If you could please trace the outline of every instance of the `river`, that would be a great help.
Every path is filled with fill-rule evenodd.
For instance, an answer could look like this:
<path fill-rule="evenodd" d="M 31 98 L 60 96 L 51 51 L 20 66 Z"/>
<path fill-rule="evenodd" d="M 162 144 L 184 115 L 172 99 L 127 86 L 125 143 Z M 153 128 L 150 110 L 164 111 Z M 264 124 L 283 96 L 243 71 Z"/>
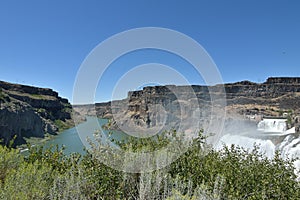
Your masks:
<path fill-rule="evenodd" d="M 94 139 L 94 135 L 92 135 L 96 132 L 100 132 L 103 136 L 104 139 L 107 139 L 108 134 L 110 131 L 104 130 L 101 127 L 109 121 L 106 119 L 101 119 L 94 117 L 87 117 L 86 121 L 80 124 L 75 127 L 68 129 L 60 133 L 52 139 L 47 141 L 44 145 L 46 148 L 51 146 L 52 145 L 58 145 L 59 147 L 64 146 L 65 148 L 64 152 L 68 155 L 69 154 L 74 153 L 76 152 L 81 154 L 85 154 L 84 148 L 89 147 L 89 143 L 87 142 L 87 138 L 88 138 L 92 140 Z M 112 133 L 112 137 L 117 140 L 125 139 L 126 135 L 122 132 L 118 131 L 111 131 Z"/>

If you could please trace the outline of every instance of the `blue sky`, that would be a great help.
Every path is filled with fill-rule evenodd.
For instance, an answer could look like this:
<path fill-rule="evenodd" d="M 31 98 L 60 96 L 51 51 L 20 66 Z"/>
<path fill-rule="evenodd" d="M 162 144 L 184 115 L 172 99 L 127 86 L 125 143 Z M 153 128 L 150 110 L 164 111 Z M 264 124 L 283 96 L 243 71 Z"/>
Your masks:
<path fill-rule="evenodd" d="M 112 1 L 47 0 L 28 0 L 24 1 L 8 0 L 0 0 L 0 80 L 42 87 L 49 87 L 59 92 L 61 96 L 72 99 L 72 91 L 77 72 L 85 57 L 101 42 L 117 33 L 133 28 L 146 27 L 162 27 L 172 29 L 184 33 L 202 45 L 210 55 L 218 67 L 224 82 L 232 82 L 246 80 L 262 82 L 269 76 L 300 76 L 300 1 L 270 0 L 235 0 L 217 1 L 213 0 L 183 1 L 168 0 L 130 1 Z M 182 70 L 192 84 L 203 83 L 201 77 L 196 76 L 185 61 L 168 53 L 148 50 L 125 56 L 114 62 L 109 74 L 101 81 L 95 101 L 104 101 L 109 100 L 113 86 L 124 71 L 120 70 L 122 66 L 129 69 L 142 64 L 152 62 L 166 64 Z"/>

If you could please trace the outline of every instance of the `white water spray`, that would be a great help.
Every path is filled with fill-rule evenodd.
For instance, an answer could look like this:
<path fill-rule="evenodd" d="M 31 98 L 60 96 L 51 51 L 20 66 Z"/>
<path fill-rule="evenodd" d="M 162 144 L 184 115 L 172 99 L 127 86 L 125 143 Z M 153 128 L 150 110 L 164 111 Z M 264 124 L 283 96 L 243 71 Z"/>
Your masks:
<path fill-rule="evenodd" d="M 279 135 L 272 135 L 268 137 L 268 133 L 264 133 L 256 131 L 254 126 L 250 126 L 245 121 L 244 123 L 239 121 L 238 124 L 235 120 L 235 122 L 230 122 L 230 124 L 227 124 L 228 129 L 225 130 L 223 135 L 220 140 L 215 146 L 215 149 L 220 150 L 224 145 L 228 147 L 234 144 L 244 148 L 250 151 L 253 150 L 255 145 L 260 147 L 258 151 L 271 160 L 274 156 L 276 150 L 279 150 L 280 154 L 283 159 L 297 159 L 294 161 L 295 171 L 300 181 L 300 139 L 299 135 L 295 134 L 283 136 L 280 136 L 284 138 L 280 140 Z M 278 143 L 274 144 L 277 139 Z"/>

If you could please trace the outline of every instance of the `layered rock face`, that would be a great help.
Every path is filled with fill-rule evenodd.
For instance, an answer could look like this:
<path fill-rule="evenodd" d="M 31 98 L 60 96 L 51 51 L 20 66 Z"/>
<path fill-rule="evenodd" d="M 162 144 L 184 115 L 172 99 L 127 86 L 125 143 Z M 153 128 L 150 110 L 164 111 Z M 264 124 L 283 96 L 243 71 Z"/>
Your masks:
<path fill-rule="evenodd" d="M 146 87 L 140 91 L 129 92 L 127 99 L 120 101 L 113 101 L 111 104 L 110 110 L 107 110 L 107 103 L 103 108 L 103 104 L 96 104 L 97 115 L 101 117 L 113 117 L 115 125 L 119 128 L 128 133 L 135 134 L 143 133 L 144 134 L 154 134 L 160 131 L 173 128 L 178 129 L 185 130 L 195 125 L 196 126 L 197 121 L 196 119 L 200 117 L 200 113 L 199 104 L 197 96 L 193 91 L 192 87 L 186 86 L 176 87 L 178 86 L 160 86 L 158 87 Z M 202 108 L 209 106 L 202 103 Z M 207 102 L 208 105 L 211 102 Z"/>
<path fill-rule="evenodd" d="M 181 120 L 188 117 L 190 124 L 183 124 L 186 130 L 193 123 L 198 123 L 205 124 L 205 118 L 212 116 L 215 121 L 219 117 L 217 113 L 221 110 L 223 101 L 218 102 L 219 99 L 225 98 L 227 113 L 236 113 L 242 115 L 253 115 L 257 114 L 264 115 L 280 115 L 287 110 L 292 110 L 294 118 L 300 114 L 300 78 L 280 77 L 270 77 L 263 83 L 256 83 L 245 81 L 224 85 L 226 97 L 222 93 L 222 85 L 210 86 L 164 86 L 146 87 L 139 91 L 130 91 L 126 99 L 122 100 L 104 103 L 97 103 L 95 107 L 91 106 L 87 109 L 80 110 L 85 114 L 97 115 L 99 117 L 113 119 L 111 125 L 115 128 L 120 127 L 127 130 L 129 126 L 134 127 L 140 127 L 144 129 L 149 129 L 160 126 L 164 123 L 168 127 L 172 127 L 177 128 Z M 220 110 L 217 109 L 220 105 Z"/>
<path fill-rule="evenodd" d="M 59 121 L 62 123 L 71 119 L 71 113 L 72 109 L 67 99 L 64 99 L 58 96 L 58 93 L 50 89 L 40 88 L 16 84 L 7 83 L 7 82 L 0 81 L 0 139 L 3 139 L 2 143 L 6 144 L 15 136 L 17 136 L 16 140 L 16 144 L 24 143 L 24 137 L 44 137 L 45 133 L 56 134 L 58 131 L 59 126 L 54 123 Z"/>
<path fill-rule="evenodd" d="M 217 115 L 216 112 L 220 106 L 211 101 L 211 94 L 213 94 L 215 98 L 223 95 L 223 99 L 225 100 L 224 90 L 219 86 L 211 88 L 204 86 L 182 86 L 169 85 L 163 86 L 146 87 L 139 91 L 130 91 L 126 99 L 110 102 L 102 103 L 98 103 L 94 106 L 82 106 L 74 107 L 75 110 L 84 114 L 95 114 L 99 117 L 112 119 L 110 125 L 111 129 L 120 129 L 125 132 L 135 135 L 142 133 L 144 135 L 150 135 L 155 134 L 160 131 L 174 129 L 183 131 L 190 130 L 195 130 L 199 124 L 207 124 L 211 119 L 212 112 L 215 112 L 214 119 L 215 120 L 223 115 Z M 212 104 L 214 104 L 214 110 L 212 110 Z"/>
<path fill-rule="evenodd" d="M 280 99 L 287 97 L 294 100 L 299 95 L 300 91 L 300 78 L 268 78 L 265 83 L 259 84 L 254 83 L 245 81 L 231 84 L 226 84 L 225 87 L 227 99 L 227 103 L 230 104 L 234 103 L 243 104 L 243 99 L 247 99 L 245 103 L 254 102 L 261 104 L 267 103 L 268 104 L 274 104 L 280 107 L 284 107 L 295 108 L 299 107 L 299 104 L 287 104 Z M 297 100 L 296 103 L 300 103 Z"/>

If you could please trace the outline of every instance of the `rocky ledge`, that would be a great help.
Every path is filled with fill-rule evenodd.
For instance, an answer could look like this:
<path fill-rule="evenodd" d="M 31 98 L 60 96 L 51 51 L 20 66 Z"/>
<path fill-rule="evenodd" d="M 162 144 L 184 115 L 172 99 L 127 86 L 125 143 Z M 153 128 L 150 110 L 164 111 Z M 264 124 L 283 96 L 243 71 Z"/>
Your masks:
<path fill-rule="evenodd" d="M 16 136 L 15 145 L 25 143 L 24 138 L 33 137 L 38 137 L 43 138 L 46 133 L 51 134 L 55 134 L 60 131 L 60 129 L 72 123 L 71 118 L 72 107 L 66 98 L 65 100 L 57 95 L 59 94 L 51 89 L 34 87 L 24 85 L 7 83 L 7 82 L 0 81 L 0 136 L 1 142 L 7 145 L 10 140 Z"/>

